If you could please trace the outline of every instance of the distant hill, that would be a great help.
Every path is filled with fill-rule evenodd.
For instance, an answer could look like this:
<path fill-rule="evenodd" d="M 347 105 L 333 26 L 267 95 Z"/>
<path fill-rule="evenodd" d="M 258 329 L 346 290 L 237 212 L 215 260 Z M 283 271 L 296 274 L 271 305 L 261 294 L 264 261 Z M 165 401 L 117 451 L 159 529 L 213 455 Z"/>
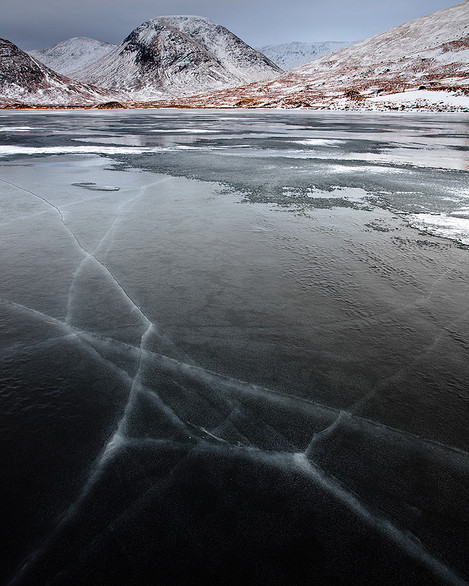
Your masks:
<path fill-rule="evenodd" d="M 264 46 L 258 49 L 262 53 L 282 69 L 287 71 L 307 63 L 311 61 L 349 46 L 353 43 L 351 42 L 342 42 L 327 41 L 323 42 L 306 43 L 302 42 L 293 42 L 282 44 Z"/>
<path fill-rule="evenodd" d="M 102 57 L 116 46 L 108 43 L 84 37 L 74 37 L 49 47 L 32 51 L 28 51 L 28 54 L 41 62 L 51 69 L 63 75 L 73 77 L 74 72 L 87 66 Z"/>

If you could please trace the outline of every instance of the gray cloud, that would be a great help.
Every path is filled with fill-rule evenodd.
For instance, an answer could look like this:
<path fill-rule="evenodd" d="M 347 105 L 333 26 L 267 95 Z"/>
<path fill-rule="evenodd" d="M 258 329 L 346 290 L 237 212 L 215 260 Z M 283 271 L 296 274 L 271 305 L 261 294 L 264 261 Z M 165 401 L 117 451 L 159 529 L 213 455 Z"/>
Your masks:
<path fill-rule="evenodd" d="M 255 2 L 251 0 L 222 1 L 218 0 L 178 0 L 166 1 L 144 0 L 81 0 L 71 3 L 60 0 L 0 0 L 0 36 L 10 40 L 26 50 L 48 46 L 74 36 L 86 36 L 114 43 L 118 43 L 138 25 L 153 17 L 170 14 L 196 14 L 209 17 L 216 22 L 225 26 L 253 46 L 293 41 L 318 41 L 327 40 L 346 41 L 363 39 L 383 31 L 393 26 L 455 4 L 452 0 L 362 0 L 358 1 L 344 0 L 259 0 Z"/>

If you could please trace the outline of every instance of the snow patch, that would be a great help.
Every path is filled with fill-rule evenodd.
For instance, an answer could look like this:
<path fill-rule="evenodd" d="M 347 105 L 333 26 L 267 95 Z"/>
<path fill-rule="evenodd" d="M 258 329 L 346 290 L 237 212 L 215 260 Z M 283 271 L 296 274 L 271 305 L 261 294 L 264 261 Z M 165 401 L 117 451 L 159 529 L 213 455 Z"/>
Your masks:
<path fill-rule="evenodd" d="M 21 155 L 40 155 L 45 154 L 49 155 L 64 154 L 101 154 L 110 155 L 119 154 L 119 155 L 155 152 L 160 152 L 167 149 L 160 148 L 130 147 L 110 147 L 90 145 L 84 146 L 68 146 L 46 147 L 32 147 L 9 145 L 0 145 L 0 156 Z"/>
<path fill-rule="evenodd" d="M 2 127 L 0 128 L 0 132 L 28 132 L 32 130 L 38 130 L 38 128 L 24 126 L 26 127 Z"/>
<path fill-rule="evenodd" d="M 455 240 L 465 245 L 469 245 L 469 212 L 466 212 L 465 215 L 457 215 L 455 214 L 429 214 L 425 213 L 417 214 L 412 214 L 407 217 L 410 226 L 417 228 L 427 233 Z"/>
<path fill-rule="evenodd" d="M 74 37 L 54 45 L 39 50 L 28 51 L 28 54 L 58 73 L 64 75 L 73 77 L 73 74 L 80 69 L 88 66 L 108 53 L 116 46 L 111 44 L 86 37 Z"/>
<path fill-rule="evenodd" d="M 442 91 L 420 90 L 412 90 L 409 91 L 375 97 L 368 99 L 372 102 L 386 102 L 398 104 L 407 104 L 411 103 L 416 104 L 420 102 L 435 105 L 441 104 L 459 107 L 465 107 L 469 108 L 469 96 L 452 92 Z"/>
<path fill-rule="evenodd" d="M 342 143 L 344 141 L 336 140 L 323 139 L 313 138 L 308 139 L 293 141 L 293 143 L 308 146 L 336 146 Z"/>

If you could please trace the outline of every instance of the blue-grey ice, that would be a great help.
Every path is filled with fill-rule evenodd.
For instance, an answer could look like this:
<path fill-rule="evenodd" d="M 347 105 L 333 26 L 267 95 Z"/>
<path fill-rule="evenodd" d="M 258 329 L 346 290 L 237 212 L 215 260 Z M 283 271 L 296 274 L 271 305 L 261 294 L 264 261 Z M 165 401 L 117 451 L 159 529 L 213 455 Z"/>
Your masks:
<path fill-rule="evenodd" d="M 5 493 L 2 523 L 8 537 L 0 578 L 6 584 L 188 584 L 193 583 L 308 584 L 314 575 L 321 583 L 464 584 L 468 582 L 469 501 L 468 367 L 469 333 L 469 245 L 467 115 L 356 114 L 285 111 L 146 111 L 9 112 L 3 116 L 0 137 L 0 260 L 1 462 Z"/>

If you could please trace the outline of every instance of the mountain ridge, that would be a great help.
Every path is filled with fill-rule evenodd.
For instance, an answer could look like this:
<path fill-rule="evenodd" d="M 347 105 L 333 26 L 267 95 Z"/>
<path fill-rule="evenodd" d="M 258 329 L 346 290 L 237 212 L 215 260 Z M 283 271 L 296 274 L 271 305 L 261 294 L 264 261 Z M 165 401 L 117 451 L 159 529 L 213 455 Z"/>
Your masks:
<path fill-rule="evenodd" d="M 29 55 L 42 63 L 57 73 L 70 77 L 73 77 L 74 72 L 85 67 L 102 57 L 117 45 L 115 45 L 87 37 L 73 37 L 61 42 L 41 49 L 26 51 Z"/>
<path fill-rule="evenodd" d="M 469 111 L 469 23 L 469 0 L 403 24 L 284 73 L 265 56 L 246 44 L 225 28 L 204 17 L 188 16 L 155 17 L 135 29 L 117 46 L 75 73 L 74 80 L 60 75 L 17 48 L 14 56 L 9 41 L 4 41 L 0 54 L 0 100 L 3 105 L 14 102 L 33 105 L 60 105 L 69 103 L 87 103 L 119 100 L 127 107 L 299 107 L 335 109 L 420 109 Z"/>
<path fill-rule="evenodd" d="M 109 95 L 101 89 L 89 84 L 83 84 L 65 76 L 60 75 L 32 57 L 8 40 L 0 39 L 0 103 L 24 102 L 36 105 L 48 105 L 52 103 L 62 106 L 72 104 L 80 105 L 91 104 L 108 99 Z"/>
<path fill-rule="evenodd" d="M 309 43 L 294 41 L 293 42 L 274 45 L 266 45 L 257 49 L 285 71 L 287 71 L 310 62 L 325 55 L 335 52 L 355 43 L 352 42 L 326 41 Z"/>
<path fill-rule="evenodd" d="M 160 97 L 166 94 L 187 95 L 206 90 L 227 88 L 257 80 L 271 79 L 281 73 L 281 69 L 225 28 L 204 17 L 186 16 L 167 16 L 150 19 L 135 29 L 114 49 L 88 67 L 75 72 L 74 77 L 79 81 L 90 83 L 141 99 Z"/>
<path fill-rule="evenodd" d="M 409 92 L 408 106 L 415 108 L 448 109 L 461 108 L 469 110 L 469 103 L 465 99 L 449 101 L 446 107 L 443 92 L 452 93 L 453 98 L 467 96 L 469 90 L 469 1 L 447 8 L 392 28 L 382 33 L 282 74 L 272 81 L 254 83 L 243 87 L 199 96 L 180 102 L 181 107 L 304 107 L 338 109 L 391 109 L 407 107 L 404 93 Z M 423 91 L 420 97 L 414 93 L 419 91 Z"/>

